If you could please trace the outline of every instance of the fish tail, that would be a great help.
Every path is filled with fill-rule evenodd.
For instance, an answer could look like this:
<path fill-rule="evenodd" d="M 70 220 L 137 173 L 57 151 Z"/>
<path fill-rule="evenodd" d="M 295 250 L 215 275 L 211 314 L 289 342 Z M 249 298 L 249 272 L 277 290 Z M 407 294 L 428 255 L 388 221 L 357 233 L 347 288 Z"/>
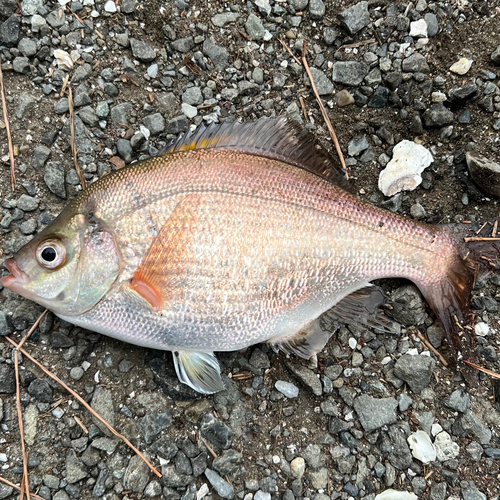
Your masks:
<path fill-rule="evenodd" d="M 444 327 L 451 353 L 457 365 L 467 381 L 473 384 L 477 382 L 476 373 L 464 361 L 477 363 L 476 340 L 473 321 L 474 317 L 470 309 L 470 303 L 471 293 L 478 275 L 487 273 L 498 272 L 500 268 L 500 217 L 482 224 L 455 224 L 443 227 L 456 250 L 456 255 L 449 263 L 446 270 L 440 278 L 427 284 L 418 284 L 421 291 Z"/>

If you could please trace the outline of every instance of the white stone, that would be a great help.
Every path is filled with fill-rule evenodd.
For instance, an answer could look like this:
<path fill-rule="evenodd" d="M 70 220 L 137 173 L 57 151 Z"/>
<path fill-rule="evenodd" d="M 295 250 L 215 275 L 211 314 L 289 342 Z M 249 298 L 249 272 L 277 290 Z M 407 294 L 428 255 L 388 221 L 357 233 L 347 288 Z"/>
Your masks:
<path fill-rule="evenodd" d="M 437 103 L 441 103 L 447 100 L 446 94 L 442 92 L 438 91 L 434 92 L 432 92 L 431 97 L 432 102 Z"/>
<path fill-rule="evenodd" d="M 255 5 L 261 10 L 265 12 L 268 16 L 271 12 L 270 0 L 269 2 L 269 0 L 254 0 Z"/>
<path fill-rule="evenodd" d="M 142 133 L 146 140 L 149 140 L 150 136 L 150 131 L 143 125 L 141 125 L 139 131 Z"/>
<path fill-rule="evenodd" d="M 197 492 L 196 496 L 196 500 L 200 500 L 206 496 L 209 492 L 209 489 L 207 483 L 204 483 Z"/>
<path fill-rule="evenodd" d="M 426 0 L 418 0 L 416 5 L 415 10 L 417 10 L 417 12 L 424 12 L 427 8 L 427 4 Z"/>
<path fill-rule="evenodd" d="M 109 13 L 115 13 L 117 12 L 117 8 L 115 3 L 113 0 L 109 0 L 105 3 L 104 8 L 104 10 Z"/>
<path fill-rule="evenodd" d="M 434 443 L 438 461 L 443 462 L 455 458 L 459 455 L 460 451 L 458 444 L 454 442 L 449 434 L 445 430 L 436 436 Z"/>
<path fill-rule="evenodd" d="M 186 103 L 182 103 L 181 110 L 182 108 L 182 113 L 185 114 L 188 119 L 194 118 L 197 114 L 197 108 L 193 106 Z"/>
<path fill-rule="evenodd" d="M 383 194 L 387 196 L 392 196 L 401 191 L 406 190 L 414 190 L 422 181 L 421 173 L 433 162 L 433 157 L 429 150 L 413 141 L 403 140 L 394 147 L 393 153 L 393 157 L 384 170 L 380 172 L 378 185 Z"/>
<path fill-rule="evenodd" d="M 431 427 L 431 433 L 434 437 L 438 434 L 443 431 L 443 429 L 441 425 L 437 423 L 433 423 Z"/>
<path fill-rule="evenodd" d="M 305 471 L 305 462 L 304 458 L 300 457 L 296 457 L 291 461 L 290 465 L 291 471 L 294 477 L 298 479 L 301 479 Z"/>
<path fill-rule="evenodd" d="M 411 434 L 407 439 L 408 443 L 412 451 L 413 456 L 417 459 L 423 463 L 427 463 L 432 462 L 436 460 L 436 450 L 427 433 L 421 430 L 419 430 Z"/>
<path fill-rule="evenodd" d="M 419 19 L 421 20 L 415 21 L 410 23 L 410 36 L 415 37 L 427 37 L 427 24 L 425 20 L 423 19 Z"/>
<path fill-rule="evenodd" d="M 349 337 L 349 346 L 351 349 L 355 349 L 357 345 L 357 340 L 355 338 L 351 337 L 350 339 Z"/>
<path fill-rule="evenodd" d="M 471 67 L 473 60 L 465 58 L 461 58 L 461 59 L 452 65 L 449 69 L 452 72 L 460 75 L 464 75 L 468 72 Z"/>
<path fill-rule="evenodd" d="M 8 458 L 7 460 L 7 455 L 4 453 L 0 453 L 0 462 L 7 462 Z"/>
<path fill-rule="evenodd" d="M 69 53 L 65 51 L 60 49 L 56 49 L 55 51 L 54 49 L 54 55 L 56 59 L 59 68 L 61 68 L 66 70 L 70 70 L 74 67 L 73 61 Z"/>
<path fill-rule="evenodd" d="M 400 491 L 389 489 L 381 493 L 376 496 L 374 500 L 418 500 L 418 496 L 413 493 L 408 492 L 404 491 Z"/>
<path fill-rule="evenodd" d="M 478 322 L 475 326 L 475 331 L 476 335 L 481 336 L 486 336 L 489 334 L 489 330 L 490 328 L 488 324 L 484 322 Z"/>
<path fill-rule="evenodd" d="M 263 38 L 264 41 L 268 41 L 272 39 L 272 35 L 270 31 L 266 30 L 265 31 Z"/>
<path fill-rule="evenodd" d="M 150 65 L 147 70 L 147 72 L 148 76 L 152 78 L 156 78 L 158 73 L 158 64 L 155 63 L 155 64 Z"/>

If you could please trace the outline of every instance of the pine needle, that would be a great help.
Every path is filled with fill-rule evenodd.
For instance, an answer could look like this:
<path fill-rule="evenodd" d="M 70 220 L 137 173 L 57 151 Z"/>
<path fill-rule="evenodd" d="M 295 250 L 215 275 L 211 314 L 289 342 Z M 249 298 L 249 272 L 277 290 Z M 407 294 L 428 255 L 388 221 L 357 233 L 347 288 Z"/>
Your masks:
<path fill-rule="evenodd" d="M 303 64 L 310 81 L 311 85 L 317 101 L 321 110 L 324 120 L 330 133 L 330 135 L 333 141 L 343 169 L 347 179 L 349 179 L 347 169 L 342 151 L 335 132 L 332 125 L 325 108 L 322 102 L 318 93 L 311 73 L 307 62 L 306 55 L 306 43 L 305 39 L 303 43 L 302 58 Z"/>
<path fill-rule="evenodd" d="M 87 186 L 86 180 L 80 168 L 77 157 L 77 151 L 75 139 L 74 120 L 74 109 L 72 92 L 71 85 L 68 90 L 68 98 L 70 127 L 71 141 L 71 147 L 74 165 L 78 175 L 82 187 L 84 190 Z"/>
<path fill-rule="evenodd" d="M 15 172 L 14 153 L 14 149 L 13 147 L 7 108 L 5 88 L 4 83 L 2 70 L 0 62 L 0 90 L 1 98 L 2 102 L 3 114 L 7 136 L 8 147 L 9 153 L 10 162 L 11 184 L 11 188 L 13 192 L 16 184 Z"/>
<path fill-rule="evenodd" d="M 463 360 L 464 363 L 468 365 L 477 370 L 487 374 L 493 377 L 494 378 L 500 379 L 500 374 L 497 373 L 485 368 L 481 366 L 466 360 Z"/>
<path fill-rule="evenodd" d="M 35 359 L 27 352 L 23 348 L 18 349 L 31 361 L 41 369 L 50 377 L 54 380 L 70 393 L 74 397 L 93 415 L 100 421 L 116 436 L 125 442 L 146 464 L 154 474 L 161 478 L 162 476 L 135 446 L 126 438 L 115 430 L 108 422 L 92 409 L 90 405 L 86 401 L 54 374 L 43 365 Z M 17 348 L 18 344 L 7 336 L 6 339 Z"/>
<path fill-rule="evenodd" d="M 430 342 L 417 331 L 415 331 L 414 334 L 432 351 L 438 358 L 442 364 L 446 367 L 448 366 L 448 363 L 440 353 L 434 348 Z"/>
<path fill-rule="evenodd" d="M 25 484 L 25 483 L 23 480 L 22 483 L 23 487 L 20 487 L 13 483 L 5 479 L 0 476 L 0 482 L 2 482 L 15 489 L 16 489 L 21 492 L 22 491 Z M 46 500 L 42 497 L 33 493 L 30 493 L 31 497 L 43 500 Z"/>
<path fill-rule="evenodd" d="M 16 404 L 19 428 L 21 443 L 21 447 L 23 459 L 23 468 L 24 472 L 22 478 L 22 484 L 20 498 L 22 500 L 25 493 L 27 499 L 30 500 L 28 466 L 28 456 L 25 445 L 24 434 L 24 425 L 22 415 L 22 410 L 20 396 L 19 360 L 19 351 L 24 343 L 26 342 L 47 312 L 48 310 L 46 309 L 39 317 L 24 337 L 16 348 L 14 354 L 14 361 L 16 384 Z"/>

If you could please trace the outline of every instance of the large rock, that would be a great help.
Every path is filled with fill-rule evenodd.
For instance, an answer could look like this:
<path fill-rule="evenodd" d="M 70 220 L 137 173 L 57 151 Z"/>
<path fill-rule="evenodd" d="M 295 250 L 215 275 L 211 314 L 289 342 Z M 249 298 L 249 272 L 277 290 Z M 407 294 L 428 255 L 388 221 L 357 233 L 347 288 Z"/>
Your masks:
<path fill-rule="evenodd" d="M 332 80 L 336 83 L 352 86 L 359 85 L 368 73 L 370 68 L 367 64 L 361 62 L 351 61 L 339 61 L 334 63 L 332 71 Z"/>
<path fill-rule="evenodd" d="M 145 462 L 138 456 L 136 455 L 131 458 L 123 479 L 123 485 L 125 489 L 130 490 L 136 493 L 142 493 L 144 489 L 149 481 L 149 468 Z"/>
<path fill-rule="evenodd" d="M 316 68 L 312 67 L 310 70 L 316 89 L 319 95 L 329 95 L 333 93 L 334 88 L 333 84 L 324 73 L 324 72 Z M 310 84 L 310 81 L 306 81 L 307 84 Z"/>
<path fill-rule="evenodd" d="M 472 178 L 479 187 L 489 194 L 500 197 L 500 164 L 483 156 L 476 153 L 467 152 L 466 159 L 469 171 Z"/>
<path fill-rule="evenodd" d="M 62 199 L 66 199 L 65 178 L 64 168 L 61 162 L 54 161 L 56 162 L 48 162 L 45 167 L 44 181 L 51 192 Z"/>
<path fill-rule="evenodd" d="M 448 97 L 450 105 L 455 108 L 460 106 L 464 104 L 471 99 L 475 98 L 478 94 L 479 90 L 477 86 L 473 80 L 464 85 L 452 88 L 449 92 Z"/>
<path fill-rule="evenodd" d="M 0 364 L 0 394 L 11 394 L 15 392 L 16 386 L 14 368 L 12 365 Z"/>
<path fill-rule="evenodd" d="M 207 38 L 203 44 L 203 52 L 206 56 L 210 58 L 215 67 L 220 71 L 224 71 L 229 65 L 229 60 L 228 62 L 229 55 L 227 50 L 223 47 L 215 44 L 214 38 Z"/>
<path fill-rule="evenodd" d="M 413 392 L 419 393 L 429 385 L 435 365 L 434 359 L 424 355 L 403 355 L 397 361 L 394 368 L 394 374 L 399 378 L 407 383 Z"/>
<path fill-rule="evenodd" d="M 67 455 L 66 462 L 66 473 L 65 478 L 69 484 L 73 484 L 85 478 L 88 474 L 85 466 L 83 462 L 77 456 L 74 450 L 70 450 Z"/>
<path fill-rule="evenodd" d="M 423 116 L 424 124 L 428 127 L 441 127 L 449 125 L 453 123 L 454 116 L 453 112 L 448 109 L 442 103 L 438 103 L 430 106 L 425 112 Z"/>
<path fill-rule="evenodd" d="M 130 43 L 132 50 L 133 55 L 138 59 L 143 62 L 150 62 L 154 60 L 156 56 L 155 50 L 146 43 L 140 40 L 134 38 L 130 38 Z"/>
<path fill-rule="evenodd" d="M 429 73 L 430 69 L 427 62 L 425 57 L 419 53 L 415 53 L 404 59 L 402 64 L 402 68 L 404 72 L 408 72 L 415 73 L 415 72 L 422 73 Z"/>
<path fill-rule="evenodd" d="M 210 443 L 223 450 L 230 448 L 234 435 L 233 431 L 222 421 L 214 417 L 211 413 L 208 413 L 203 416 L 200 427 L 201 435 Z"/>
<path fill-rule="evenodd" d="M 245 26 L 245 30 L 249 37 L 257 41 L 264 39 L 265 30 L 262 22 L 260 18 L 252 13 L 248 17 Z"/>
<path fill-rule="evenodd" d="M 0 45 L 6 45 L 7 47 L 11 47 L 17 44 L 20 34 L 20 20 L 19 16 L 12 15 L 6 20 L 0 24 Z"/>
<path fill-rule="evenodd" d="M 113 399 L 112 392 L 108 389 L 98 386 L 94 392 L 91 404 L 92 407 L 109 425 L 114 426 L 115 418 L 114 404 Z M 108 436 L 112 435 L 108 429 L 100 420 L 93 416 L 92 418 L 95 424 L 100 428 L 102 432 Z"/>
<path fill-rule="evenodd" d="M 397 400 L 393 398 L 383 398 L 377 399 L 365 394 L 363 394 L 354 400 L 354 408 L 365 431 L 371 432 L 385 425 L 391 424 L 397 422 L 396 408 L 399 406 Z"/>
<path fill-rule="evenodd" d="M 234 488 L 218 474 L 214 471 L 207 468 L 205 471 L 205 475 L 208 480 L 219 496 L 225 499 L 230 500 L 234 498 Z"/>
<path fill-rule="evenodd" d="M 370 23 L 370 15 L 368 9 L 368 1 L 362 1 L 343 11 L 339 15 L 339 17 L 343 26 L 347 29 L 352 36 Z"/>

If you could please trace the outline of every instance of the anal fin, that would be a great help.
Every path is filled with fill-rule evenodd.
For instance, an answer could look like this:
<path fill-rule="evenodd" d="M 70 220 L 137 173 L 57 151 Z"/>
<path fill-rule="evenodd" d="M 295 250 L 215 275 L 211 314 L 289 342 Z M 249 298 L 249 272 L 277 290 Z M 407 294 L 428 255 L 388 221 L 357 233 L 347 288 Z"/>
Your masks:
<path fill-rule="evenodd" d="M 323 315 L 324 318 L 342 323 L 359 325 L 380 330 L 385 333 L 399 333 L 400 329 L 399 325 L 395 322 L 389 319 L 383 312 L 383 307 L 388 301 L 388 299 L 380 287 L 372 285 L 368 285 L 352 293 L 343 299 Z"/>
<path fill-rule="evenodd" d="M 189 386 L 198 392 L 205 394 L 211 394 L 226 389 L 221 377 L 219 364 L 215 356 L 212 352 L 203 352 L 185 351 L 181 350 L 173 352 L 173 356 L 175 368 L 178 377 L 181 382 Z"/>
<path fill-rule="evenodd" d="M 273 339 L 269 342 L 275 350 L 281 350 L 287 354 L 294 354 L 304 359 L 308 359 L 322 350 L 336 329 L 336 323 L 357 324 L 380 330 L 386 333 L 399 333 L 399 325 L 384 315 L 382 307 L 388 300 L 380 287 L 368 284 L 347 296 L 315 320 L 304 326 L 300 331 L 289 336 Z"/>

